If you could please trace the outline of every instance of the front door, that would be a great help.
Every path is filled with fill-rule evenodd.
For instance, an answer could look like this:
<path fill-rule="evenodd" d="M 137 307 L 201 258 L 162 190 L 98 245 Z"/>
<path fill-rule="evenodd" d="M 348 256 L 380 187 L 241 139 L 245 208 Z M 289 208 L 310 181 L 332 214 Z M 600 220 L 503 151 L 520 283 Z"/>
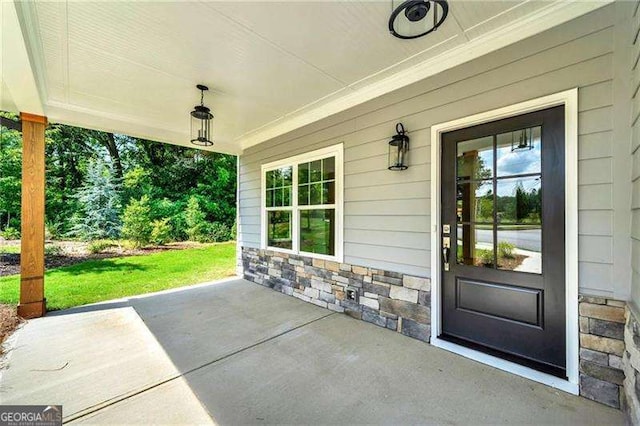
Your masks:
<path fill-rule="evenodd" d="M 560 106 L 446 133 L 442 137 L 441 239 L 442 267 L 442 338 L 564 378 L 566 374 L 565 339 L 565 268 L 564 107 Z"/>

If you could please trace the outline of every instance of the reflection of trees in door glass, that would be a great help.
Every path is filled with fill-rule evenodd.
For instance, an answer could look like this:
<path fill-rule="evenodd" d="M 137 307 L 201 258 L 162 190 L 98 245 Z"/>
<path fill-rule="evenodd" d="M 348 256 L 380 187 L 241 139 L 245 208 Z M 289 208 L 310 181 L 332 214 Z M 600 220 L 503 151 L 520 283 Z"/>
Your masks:
<path fill-rule="evenodd" d="M 501 179 L 497 181 L 497 189 L 496 206 L 498 219 L 498 223 L 503 224 L 530 224 L 541 225 L 542 202 L 541 179 L 538 175 L 533 177 L 509 179 Z"/>

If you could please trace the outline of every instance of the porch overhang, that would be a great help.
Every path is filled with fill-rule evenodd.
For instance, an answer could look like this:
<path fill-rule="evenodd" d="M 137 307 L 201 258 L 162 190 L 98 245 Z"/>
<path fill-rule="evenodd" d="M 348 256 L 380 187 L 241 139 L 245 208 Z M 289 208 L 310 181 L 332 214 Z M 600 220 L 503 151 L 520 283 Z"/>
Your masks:
<path fill-rule="evenodd" d="M 0 102 L 3 110 L 48 116 L 49 121 L 135 136 L 156 141 L 188 146 L 190 141 L 188 113 L 199 100 L 195 85 L 202 82 L 213 89 L 207 99 L 214 113 L 214 144 L 209 150 L 233 154 L 308 125 L 541 32 L 608 4 L 611 0 L 570 2 L 560 1 L 522 1 L 485 3 L 457 1 L 451 5 L 450 16 L 438 31 L 426 37 L 410 41 L 396 39 L 386 32 L 389 2 L 248 3 L 238 2 L 172 4 L 2 2 L 2 77 Z"/>

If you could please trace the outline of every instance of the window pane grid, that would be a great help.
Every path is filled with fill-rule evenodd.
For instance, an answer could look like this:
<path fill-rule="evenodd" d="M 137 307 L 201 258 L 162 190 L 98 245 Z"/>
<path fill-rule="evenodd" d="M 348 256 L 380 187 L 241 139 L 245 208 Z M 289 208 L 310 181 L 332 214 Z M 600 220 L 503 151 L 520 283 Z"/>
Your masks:
<path fill-rule="evenodd" d="M 542 270 L 541 260 L 542 218 L 542 189 L 541 126 L 529 128 L 467 141 L 460 141 L 457 145 L 456 179 L 457 261 L 462 264 L 540 274 Z"/>
<path fill-rule="evenodd" d="M 284 249 L 297 253 L 306 253 L 314 255 L 332 257 L 336 255 L 336 247 L 338 235 L 336 228 L 337 208 L 336 191 L 338 184 L 336 173 L 336 154 L 330 156 L 309 161 L 295 162 L 277 169 L 266 171 L 265 188 L 266 201 L 265 210 L 267 226 L 273 226 L 272 214 L 286 215 L 287 220 L 275 223 L 276 229 L 267 230 L 266 241 L 268 247 Z M 289 225 L 292 244 L 288 243 L 289 235 L 283 236 L 285 224 Z M 287 173 L 281 173 L 286 169 Z"/>

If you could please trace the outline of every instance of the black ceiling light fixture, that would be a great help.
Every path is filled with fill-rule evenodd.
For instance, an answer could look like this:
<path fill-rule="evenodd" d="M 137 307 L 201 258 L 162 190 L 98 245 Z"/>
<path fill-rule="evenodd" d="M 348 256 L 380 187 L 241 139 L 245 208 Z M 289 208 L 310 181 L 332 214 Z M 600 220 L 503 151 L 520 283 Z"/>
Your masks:
<path fill-rule="evenodd" d="M 448 4 L 446 0 L 406 0 L 394 8 L 394 1 L 392 0 L 392 5 L 393 11 L 389 20 L 389 31 L 396 37 L 403 39 L 412 39 L 424 36 L 436 30 L 445 20 L 448 14 Z"/>
<path fill-rule="evenodd" d="M 404 127 L 402 123 L 396 123 L 396 133 L 389 142 L 388 161 L 388 169 L 394 171 L 406 170 L 408 166 L 409 137 L 406 134 Z"/>
<path fill-rule="evenodd" d="M 193 111 L 191 111 L 191 143 L 200 146 L 211 146 L 214 144 L 211 140 L 211 122 L 213 118 L 213 114 L 211 113 L 210 108 L 206 107 L 203 102 L 204 98 L 204 91 L 209 90 L 207 86 L 197 84 L 197 89 L 201 91 L 201 104 L 195 106 Z"/>

